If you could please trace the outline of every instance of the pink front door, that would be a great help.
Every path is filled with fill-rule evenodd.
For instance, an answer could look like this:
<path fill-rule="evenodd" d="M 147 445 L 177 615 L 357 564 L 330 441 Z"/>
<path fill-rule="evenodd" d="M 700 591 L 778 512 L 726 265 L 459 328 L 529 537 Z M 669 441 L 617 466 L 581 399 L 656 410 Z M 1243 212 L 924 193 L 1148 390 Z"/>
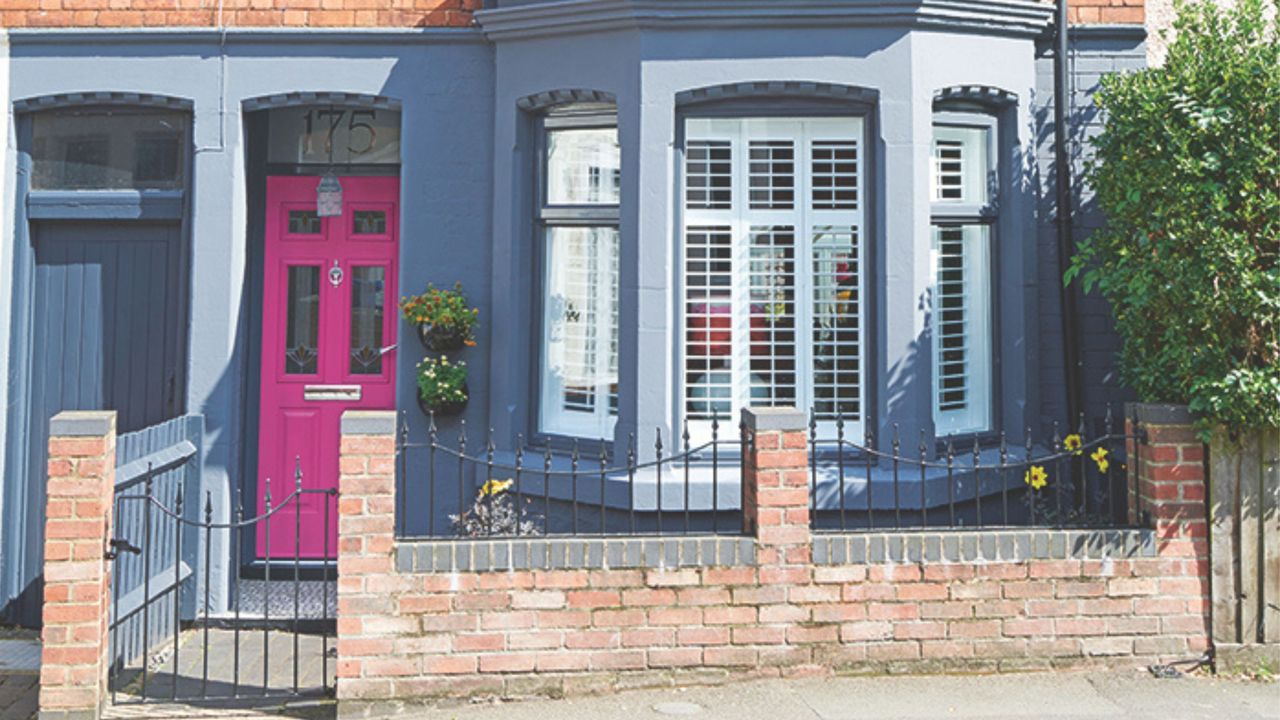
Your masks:
<path fill-rule="evenodd" d="M 384 177 L 341 177 L 343 203 L 341 216 L 317 217 L 317 177 L 269 177 L 267 182 L 257 509 L 263 512 L 268 479 L 274 507 L 295 490 L 295 462 L 301 467 L 303 489 L 337 488 L 341 413 L 349 409 L 390 410 L 396 402 L 394 373 L 397 284 L 399 179 Z M 309 560 L 337 556 L 336 498 L 308 493 L 271 516 L 269 548 L 264 524 L 257 525 L 257 556 L 290 559 L 294 556 L 295 521 L 301 524 L 299 555 Z M 328 507 L 328 538 L 324 532 L 326 503 Z"/>

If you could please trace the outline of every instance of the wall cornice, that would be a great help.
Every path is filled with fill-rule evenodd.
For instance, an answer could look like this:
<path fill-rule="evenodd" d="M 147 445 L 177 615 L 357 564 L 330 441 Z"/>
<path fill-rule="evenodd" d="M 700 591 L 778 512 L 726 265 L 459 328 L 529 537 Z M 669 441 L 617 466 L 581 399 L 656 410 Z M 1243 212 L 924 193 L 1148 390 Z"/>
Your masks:
<path fill-rule="evenodd" d="M 165 28 L 51 28 L 9 29 L 9 38 L 11 46 L 68 45 L 80 44 L 99 45 L 136 45 L 159 44 L 244 46 L 303 45 L 435 44 L 484 42 L 485 38 L 478 30 L 471 28 L 260 28 L 169 27 Z"/>
<path fill-rule="evenodd" d="M 1039 37 L 1049 26 L 1053 6 L 1028 0 L 796 0 L 788 2 L 773 0 L 565 0 L 480 11 L 474 16 L 485 36 L 495 41 L 610 31 L 646 29 L 879 27 L 892 26 L 1023 37 Z"/>

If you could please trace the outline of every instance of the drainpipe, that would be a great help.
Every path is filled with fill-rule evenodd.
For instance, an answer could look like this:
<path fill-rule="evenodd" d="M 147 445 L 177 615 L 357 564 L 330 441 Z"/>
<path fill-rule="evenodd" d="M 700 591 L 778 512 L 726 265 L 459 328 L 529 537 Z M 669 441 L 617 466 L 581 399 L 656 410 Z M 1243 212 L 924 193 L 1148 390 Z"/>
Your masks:
<path fill-rule="evenodd" d="M 1067 0 L 1056 0 L 1056 22 L 1054 60 L 1054 119 L 1056 190 L 1056 222 L 1058 258 L 1058 278 L 1062 278 L 1069 266 L 1074 249 L 1072 226 L 1071 187 L 1071 163 L 1068 145 L 1068 120 L 1069 88 Z M 1067 411 L 1066 426 L 1071 428 L 1082 409 L 1080 360 L 1078 342 L 1079 337 L 1078 304 L 1075 283 L 1065 284 L 1059 280 Z"/>

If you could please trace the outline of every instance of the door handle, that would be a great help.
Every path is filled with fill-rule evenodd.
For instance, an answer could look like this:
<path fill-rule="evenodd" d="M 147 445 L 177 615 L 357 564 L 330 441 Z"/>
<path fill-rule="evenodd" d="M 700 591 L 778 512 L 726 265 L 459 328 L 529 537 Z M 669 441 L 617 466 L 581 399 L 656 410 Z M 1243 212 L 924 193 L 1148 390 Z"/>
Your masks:
<path fill-rule="evenodd" d="M 379 351 L 379 356 L 385 355 L 397 349 L 398 347 L 398 343 L 383 347 Z"/>

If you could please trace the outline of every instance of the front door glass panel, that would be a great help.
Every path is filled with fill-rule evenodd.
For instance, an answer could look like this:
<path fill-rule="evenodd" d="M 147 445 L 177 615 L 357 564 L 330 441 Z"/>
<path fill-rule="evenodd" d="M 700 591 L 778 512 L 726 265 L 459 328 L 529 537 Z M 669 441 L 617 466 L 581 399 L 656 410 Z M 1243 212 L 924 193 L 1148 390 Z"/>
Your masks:
<path fill-rule="evenodd" d="M 316 266 L 290 266 L 288 270 L 288 278 L 285 356 L 285 374 L 317 374 L 320 310 L 320 268 Z"/>
<path fill-rule="evenodd" d="M 382 358 L 386 269 L 381 266 L 357 266 L 352 268 L 351 278 L 350 359 L 349 370 L 352 375 L 378 375 L 382 373 Z"/>

